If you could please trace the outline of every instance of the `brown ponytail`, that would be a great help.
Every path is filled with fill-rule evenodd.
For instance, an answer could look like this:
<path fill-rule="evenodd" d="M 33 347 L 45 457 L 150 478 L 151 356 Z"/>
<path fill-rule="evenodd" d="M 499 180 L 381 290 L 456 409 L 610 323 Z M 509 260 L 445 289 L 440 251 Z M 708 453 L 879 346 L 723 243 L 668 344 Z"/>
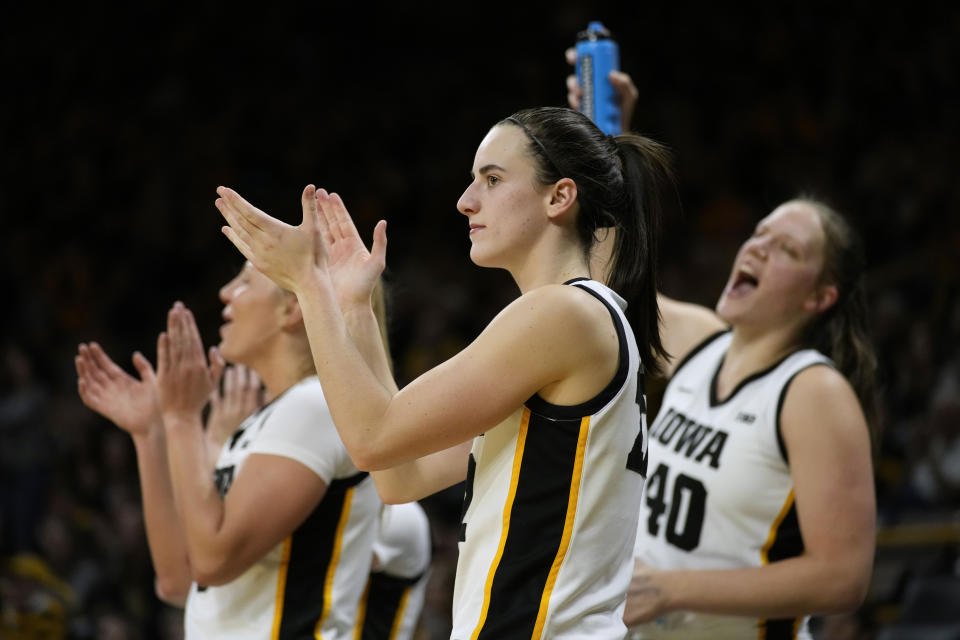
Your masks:
<path fill-rule="evenodd" d="M 521 127 L 530 139 L 528 150 L 536 162 L 538 182 L 547 185 L 564 178 L 571 178 L 577 185 L 579 209 L 576 229 L 587 256 L 600 228 L 616 229 L 616 241 L 608 270 L 607 284 L 628 302 L 626 314 L 636 337 L 645 371 L 658 374 L 665 354 L 659 334 L 659 313 L 656 294 L 658 286 L 657 270 L 662 212 L 661 194 L 667 185 L 674 186 L 669 151 L 657 142 L 635 134 L 608 136 L 583 114 L 568 108 L 544 107 L 521 111 L 498 123 Z"/>

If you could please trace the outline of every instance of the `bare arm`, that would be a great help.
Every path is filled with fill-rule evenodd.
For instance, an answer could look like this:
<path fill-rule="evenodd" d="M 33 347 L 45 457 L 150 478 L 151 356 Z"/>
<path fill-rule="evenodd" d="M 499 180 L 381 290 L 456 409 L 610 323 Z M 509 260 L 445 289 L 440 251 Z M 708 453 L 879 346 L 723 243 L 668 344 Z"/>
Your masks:
<path fill-rule="evenodd" d="M 326 248 L 328 273 L 347 331 L 359 353 L 378 381 L 391 393 L 396 393 L 398 388 L 393 377 L 385 335 L 385 328 L 381 327 L 373 309 L 373 298 L 385 266 L 387 241 L 386 232 L 386 221 L 381 221 L 375 226 L 372 248 L 368 251 L 342 201 L 335 193 L 324 199 L 321 193 L 315 193 L 316 200 L 323 199 L 323 206 L 318 200 L 315 207 L 318 234 Z"/>
<path fill-rule="evenodd" d="M 696 304 L 674 300 L 662 294 L 658 294 L 658 304 L 661 316 L 660 329 L 662 344 L 671 358 L 663 364 L 666 377 L 672 376 L 678 363 L 688 355 L 691 350 L 713 333 L 727 329 L 728 325 L 710 309 Z"/>
<path fill-rule="evenodd" d="M 293 531 L 315 507 L 325 494 L 326 485 L 318 475 L 300 463 L 281 456 L 254 454 L 249 456 L 223 500 L 212 481 L 201 421 L 201 410 L 212 388 L 212 382 L 192 314 L 178 302 L 169 314 L 167 332 L 161 335 L 158 345 L 158 384 L 164 426 L 166 430 L 171 478 L 195 579 L 202 585 L 219 585 L 233 580 Z"/>
<path fill-rule="evenodd" d="M 381 499 L 388 504 L 399 504 L 421 499 L 450 487 L 466 479 L 472 439 L 462 443 L 399 465 L 371 473 Z"/>
<path fill-rule="evenodd" d="M 375 228 L 372 250 L 367 250 L 341 200 L 334 194 L 325 208 L 318 208 L 320 228 L 329 251 L 329 266 L 340 307 L 349 333 L 358 350 L 379 381 L 393 394 L 399 391 L 391 372 L 386 341 L 382 339 L 383 331 L 373 310 L 372 301 L 377 283 L 385 264 L 386 236 L 386 223 L 382 221 Z M 371 473 L 381 499 L 386 503 L 397 504 L 420 499 L 464 480 L 467 472 L 467 463 L 471 441 L 395 466 Z"/>
<path fill-rule="evenodd" d="M 300 293 L 309 336 L 322 336 L 322 346 L 313 353 L 337 427 L 356 464 L 371 470 L 385 469 L 460 444 L 500 423 L 529 397 L 550 384 L 563 380 L 597 354 L 590 344 L 588 325 L 576 321 L 576 304 L 568 293 L 546 287 L 530 292 L 505 309 L 472 344 L 451 359 L 425 373 L 394 395 L 376 379 L 346 334 L 339 313 L 332 309 L 328 286 L 319 281 Z M 555 344 L 572 344 L 580 340 L 575 349 L 557 350 Z M 579 399 L 584 401 L 603 386 L 598 387 Z"/>
<path fill-rule="evenodd" d="M 782 430 L 789 457 L 799 521 L 805 549 L 800 556 L 754 568 L 708 571 L 652 571 L 639 568 L 631 585 L 625 619 L 629 624 L 649 620 L 666 611 L 681 610 L 772 618 L 850 611 L 861 604 L 869 585 L 875 546 L 875 503 L 868 431 L 860 406 L 847 381 L 831 368 L 816 366 L 799 373 L 791 385 L 782 410 Z"/>
<path fill-rule="evenodd" d="M 467 472 L 467 463 L 471 440 L 463 443 L 398 465 L 370 472 L 382 500 L 390 505 L 421 499 L 464 480 Z M 370 306 L 366 305 L 344 311 L 344 318 L 350 335 L 363 357 L 385 387 L 395 395 L 399 390 L 390 372 L 378 322 Z"/>
<path fill-rule="evenodd" d="M 262 272 L 298 295 L 317 369 L 336 425 L 352 458 L 362 468 L 379 471 L 462 443 L 503 421 L 532 394 L 550 387 L 559 391 L 554 402 L 572 404 L 586 400 L 600 390 L 611 378 L 617 362 L 617 342 L 606 309 L 591 296 L 575 288 L 552 285 L 532 290 L 503 310 L 471 346 L 395 393 L 379 380 L 355 345 L 343 320 L 328 266 L 328 255 L 316 232 L 317 202 L 325 209 L 331 197 L 308 186 L 303 195 L 304 218 L 300 227 L 287 226 L 255 208 L 229 189 L 221 188 L 217 205 L 231 226 L 224 229 L 229 238 Z M 558 343 L 569 348 L 556 349 Z"/>
<path fill-rule="evenodd" d="M 467 463 L 471 440 L 460 444 L 392 467 L 370 472 L 382 500 L 390 505 L 408 502 L 426 497 L 464 480 L 467 472 Z M 396 394 L 399 390 L 391 373 L 384 343 L 381 339 L 381 329 L 370 304 L 345 305 L 341 301 L 344 319 L 350 335 L 362 356 L 385 388 Z"/>
<path fill-rule="evenodd" d="M 167 462 L 166 443 L 157 400 L 156 380 L 152 365 L 139 353 L 134 353 L 133 360 L 141 379 L 133 378 L 114 363 L 97 343 L 80 345 L 75 361 L 78 377 L 78 392 L 84 404 L 113 422 L 131 435 L 136 451 L 148 546 L 156 575 L 156 591 L 159 598 L 175 606 L 183 606 L 192 581 L 191 569 L 185 541 L 176 508 Z"/>

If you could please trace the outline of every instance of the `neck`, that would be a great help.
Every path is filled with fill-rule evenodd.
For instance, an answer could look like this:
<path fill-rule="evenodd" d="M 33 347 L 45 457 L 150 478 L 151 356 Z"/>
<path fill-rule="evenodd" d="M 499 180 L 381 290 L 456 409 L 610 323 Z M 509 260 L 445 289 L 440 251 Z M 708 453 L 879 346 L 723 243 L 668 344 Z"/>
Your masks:
<path fill-rule="evenodd" d="M 559 284 L 575 278 L 590 277 L 590 270 L 582 249 L 575 243 L 550 242 L 545 240 L 526 253 L 521 263 L 508 269 L 520 289 L 521 293 L 549 284 Z"/>
<path fill-rule="evenodd" d="M 285 337 L 280 339 L 280 344 L 264 352 L 261 356 L 246 364 L 257 372 L 263 382 L 266 392 L 266 402 L 272 400 L 306 377 L 314 373 L 312 358 L 308 346 L 302 346 L 293 338 Z"/>
<path fill-rule="evenodd" d="M 771 366 L 800 346 L 793 332 L 784 328 L 763 332 L 755 331 L 734 325 L 731 343 L 727 351 L 719 376 L 724 387 L 732 388 L 747 376 Z"/>

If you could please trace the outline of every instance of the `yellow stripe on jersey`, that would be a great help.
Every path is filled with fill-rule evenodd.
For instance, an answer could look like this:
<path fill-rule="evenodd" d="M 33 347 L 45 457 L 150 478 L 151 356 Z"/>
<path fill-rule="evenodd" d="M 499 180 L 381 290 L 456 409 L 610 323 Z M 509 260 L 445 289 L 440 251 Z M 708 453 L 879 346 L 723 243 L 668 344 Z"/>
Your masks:
<path fill-rule="evenodd" d="M 279 637 L 280 625 L 282 619 L 284 598 L 285 594 L 286 578 L 289 562 L 292 544 L 292 536 L 288 536 L 285 540 L 283 544 L 282 556 L 278 573 L 276 597 L 275 600 L 275 611 L 271 634 L 271 640 L 275 640 Z"/>
<path fill-rule="evenodd" d="M 803 621 L 803 618 L 795 618 L 792 623 L 790 639 L 795 640 L 798 636 L 801 625 Z M 758 640 L 767 640 L 767 633 L 768 629 L 766 621 L 762 621 L 758 626 Z"/>
<path fill-rule="evenodd" d="M 503 520 L 501 536 L 497 552 L 489 570 L 485 585 L 483 605 L 477 625 L 471 636 L 471 640 L 476 640 L 485 622 L 489 607 L 493 580 L 504 551 L 505 544 L 507 539 L 510 521 L 510 515 L 515 497 L 530 417 L 530 409 L 524 408 L 519 428 L 510 484 L 503 511 Z"/>
<path fill-rule="evenodd" d="M 342 512 L 337 527 L 330 562 L 324 584 L 324 603 L 323 610 L 314 630 L 314 636 L 316 640 L 322 640 L 321 627 L 331 608 L 334 577 L 338 562 L 342 544 L 343 533 L 350 514 L 354 486 L 345 491 Z"/>
<path fill-rule="evenodd" d="M 768 554 L 776 539 L 776 534 L 781 524 L 793 505 L 794 501 L 794 491 L 791 489 L 782 508 L 772 524 L 766 541 L 761 552 L 761 561 L 763 565 L 769 564 Z"/>
<path fill-rule="evenodd" d="M 361 640 L 365 620 L 368 601 L 372 580 L 368 578 L 365 589 L 358 604 L 353 640 Z"/>
<path fill-rule="evenodd" d="M 566 554 L 575 519 L 582 473 L 583 463 L 590 421 L 590 416 L 582 417 L 579 433 L 564 527 L 558 551 L 551 567 L 541 601 L 532 637 L 534 640 L 540 638 L 546 619 L 550 597 L 556 582 L 557 576 Z"/>
<path fill-rule="evenodd" d="M 413 587 L 411 586 L 405 588 L 399 602 L 392 626 L 387 640 L 395 640 L 399 632 L 404 617 L 404 613 L 407 603 L 408 598 Z"/>
<path fill-rule="evenodd" d="M 791 489 L 778 515 L 772 524 L 766 541 L 761 552 L 761 561 L 763 565 L 769 564 L 769 552 L 776 540 L 776 535 L 783 521 L 792 508 L 795 499 L 793 489 Z M 766 621 L 762 621 L 758 626 L 758 640 L 766 640 L 767 634 L 767 626 Z M 793 629 L 791 637 L 796 639 L 802 619 L 798 618 L 793 621 Z"/>

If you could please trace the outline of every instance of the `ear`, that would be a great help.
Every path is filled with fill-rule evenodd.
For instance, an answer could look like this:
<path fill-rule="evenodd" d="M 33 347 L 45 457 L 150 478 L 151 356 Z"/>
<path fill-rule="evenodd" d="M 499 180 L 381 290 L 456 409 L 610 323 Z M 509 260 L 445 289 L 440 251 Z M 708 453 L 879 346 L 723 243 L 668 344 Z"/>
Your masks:
<path fill-rule="evenodd" d="M 578 190 L 575 182 L 569 178 L 562 178 L 551 186 L 548 193 L 547 214 L 553 221 L 572 211 L 577 201 Z"/>
<path fill-rule="evenodd" d="M 284 291 L 282 300 L 280 306 L 281 326 L 285 329 L 290 329 L 302 326 L 303 322 L 303 318 L 302 311 L 297 298 L 294 294 Z"/>
<path fill-rule="evenodd" d="M 838 290 L 835 284 L 825 284 L 818 287 L 813 294 L 810 295 L 804 303 L 804 310 L 814 313 L 820 313 L 827 310 L 836 303 L 838 296 Z"/>

